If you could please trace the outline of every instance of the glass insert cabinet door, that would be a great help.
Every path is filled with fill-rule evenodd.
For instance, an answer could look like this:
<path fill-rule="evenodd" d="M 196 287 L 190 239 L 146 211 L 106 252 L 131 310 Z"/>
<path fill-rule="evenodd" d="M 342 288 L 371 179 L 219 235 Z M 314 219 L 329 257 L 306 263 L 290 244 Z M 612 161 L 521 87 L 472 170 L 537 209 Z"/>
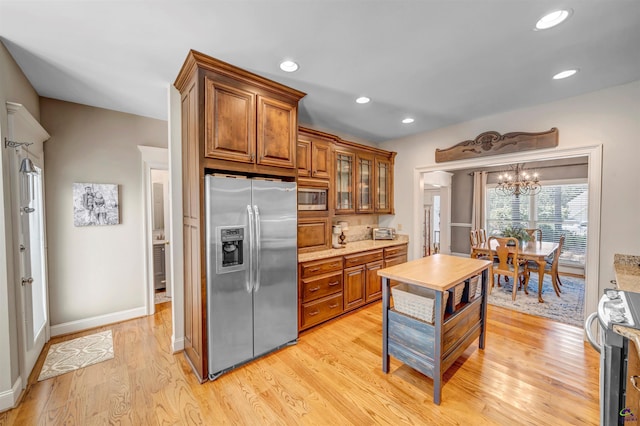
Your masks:
<path fill-rule="evenodd" d="M 390 177 L 391 164 L 389 161 L 376 158 L 376 204 L 375 208 L 376 212 L 391 212 L 390 187 L 391 182 Z"/>
<path fill-rule="evenodd" d="M 356 208 L 358 212 L 373 212 L 374 208 L 373 204 L 372 195 L 373 178 L 374 164 L 373 157 L 362 156 L 358 155 L 357 158 L 357 204 Z"/>
<path fill-rule="evenodd" d="M 354 200 L 354 154 L 352 153 L 336 151 L 336 212 L 344 213 L 355 211 Z"/>

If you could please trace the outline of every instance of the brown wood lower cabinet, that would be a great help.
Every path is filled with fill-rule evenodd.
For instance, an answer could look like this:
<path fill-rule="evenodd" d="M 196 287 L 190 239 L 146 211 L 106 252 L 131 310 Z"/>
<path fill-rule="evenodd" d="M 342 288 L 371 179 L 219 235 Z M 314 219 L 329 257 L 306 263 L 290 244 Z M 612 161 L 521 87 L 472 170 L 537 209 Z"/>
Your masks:
<path fill-rule="evenodd" d="M 407 262 L 407 244 L 402 246 L 396 246 L 383 249 L 385 258 L 384 265 L 385 268 Z M 400 283 L 395 280 L 390 280 L 390 286 L 394 286 Z"/>
<path fill-rule="evenodd" d="M 365 302 L 367 303 L 375 301 L 381 299 L 382 295 L 382 278 L 377 275 L 377 270 L 383 269 L 384 265 L 384 261 L 380 260 L 380 261 L 369 263 L 366 266 L 366 281 Z"/>
<path fill-rule="evenodd" d="M 337 257 L 299 263 L 299 298 L 300 302 L 299 317 L 299 331 L 304 330 L 341 315 L 345 313 L 381 299 L 382 293 L 382 281 L 376 272 L 384 267 L 406 262 L 407 258 L 407 244 L 382 249 L 370 250 Z M 385 258 L 388 249 L 391 257 Z"/>
<path fill-rule="evenodd" d="M 351 267 L 344 270 L 344 310 L 347 311 L 361 306 L 365 304 L 365 290 L 366 276 L 365 265 L 361 265 L 359 266 Z"/>

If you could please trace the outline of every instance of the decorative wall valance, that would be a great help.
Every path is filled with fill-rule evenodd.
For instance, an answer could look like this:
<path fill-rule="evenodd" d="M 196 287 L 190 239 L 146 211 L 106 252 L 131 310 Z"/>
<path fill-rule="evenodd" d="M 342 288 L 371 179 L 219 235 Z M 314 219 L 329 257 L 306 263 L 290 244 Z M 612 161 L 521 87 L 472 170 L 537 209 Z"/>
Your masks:
<path fill-rule="evenodd" d="M 473 140 L 466 140 L 446 149 L 436 149 L 435 156 L 436 163 L 488 156 L 554 147 L 558 146 L 558 128 L 553 128 L 548 131 L 536 133 L 520 132 L 512 132 L 502 135 L 495 131 L 488 131 L 480 134 Z"/>

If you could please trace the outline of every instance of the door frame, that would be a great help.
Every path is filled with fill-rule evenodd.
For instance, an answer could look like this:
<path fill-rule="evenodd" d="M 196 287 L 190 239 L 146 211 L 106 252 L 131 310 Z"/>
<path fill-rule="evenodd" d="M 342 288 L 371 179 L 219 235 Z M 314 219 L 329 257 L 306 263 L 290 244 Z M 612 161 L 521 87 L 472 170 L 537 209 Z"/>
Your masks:
<path fill-rule="evenodd" d="M 153 271 L 153 243 L 152 239 L 153 219 L 152 188 L 151 169 L 168 170 L 168 166 L 169 158 L 168 149 L 162 148 L 138 145 L 138 148 L 141 153 L 142 190 L 143 236 L 144 258 L 143 275 L 145 284 L 145 311 L 147 315 L 153 315 L 155 312 L 155 293 Z M 166 244 L 164 250 L 172 251 L 171 244 Z M 165 229 L 165 236 L 169 235 L 169 230 Z M 170 252 L 169 257 L 173 257 Z M 171 293 L 174 294 L 173 288 Z"/>
<path fill-rule="evenodd" d="M 477 167 L 495 166 L 526 162 L 552 160 L 575 157 L 588 157 L 588 175 L 589 201 L 587 241 L 587 250 L 585 270 L 585 299 L 584 312 L 594 312 L 597 308 L 599 296 L 599 274 L 601 210 L 602 172 L 602 157 L 603 147 L 601 144 L 560 150 L 542 150 L 500 155 L 468 160 L 463 160 L 428 166 L 420 166 L 413 169 L 413 229 L 420 229 L 424 194 L 421 185 L 422 173 L 443 170 L 456 170 Z M 419 258 L 420 247 L 414 243 L 412 250 L 413 258 Z"/>

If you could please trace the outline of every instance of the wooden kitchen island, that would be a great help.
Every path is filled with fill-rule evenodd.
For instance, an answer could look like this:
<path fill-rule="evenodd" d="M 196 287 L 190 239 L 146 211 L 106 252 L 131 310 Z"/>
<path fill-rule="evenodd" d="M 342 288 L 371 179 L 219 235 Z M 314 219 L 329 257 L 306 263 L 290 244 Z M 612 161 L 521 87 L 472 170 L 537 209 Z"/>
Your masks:
<path fill-rule="evenodd" d="M 438 254 L 380 270 L 377 274 L 383 278 L 383 325 L 382 369 L 385 373 L 389 372 L 390 355 L 433 379 L 434 383 L 434 404 L 440 404 L 442 380 L 443 374 L 476 338 L 479 338 L 479 348 L 483 349 L 485 345 L 488 279 L 488 272 L 491 266 L 491 261 Z M 426 322 L 397 311 L 390 304 L 390 280 L 406 283 L 409 287 L 416 286 L 433 290 L 435 313 L 433 323 Z M 480 292 L 469 294 L 470 282 L 480 274 L 481 278 Z M 456 305 L 455 288 L 461 290 L 464 285 L 460 302 Z M 444 309 L 445 292 L 449 292 L 446 309 Z"/>

